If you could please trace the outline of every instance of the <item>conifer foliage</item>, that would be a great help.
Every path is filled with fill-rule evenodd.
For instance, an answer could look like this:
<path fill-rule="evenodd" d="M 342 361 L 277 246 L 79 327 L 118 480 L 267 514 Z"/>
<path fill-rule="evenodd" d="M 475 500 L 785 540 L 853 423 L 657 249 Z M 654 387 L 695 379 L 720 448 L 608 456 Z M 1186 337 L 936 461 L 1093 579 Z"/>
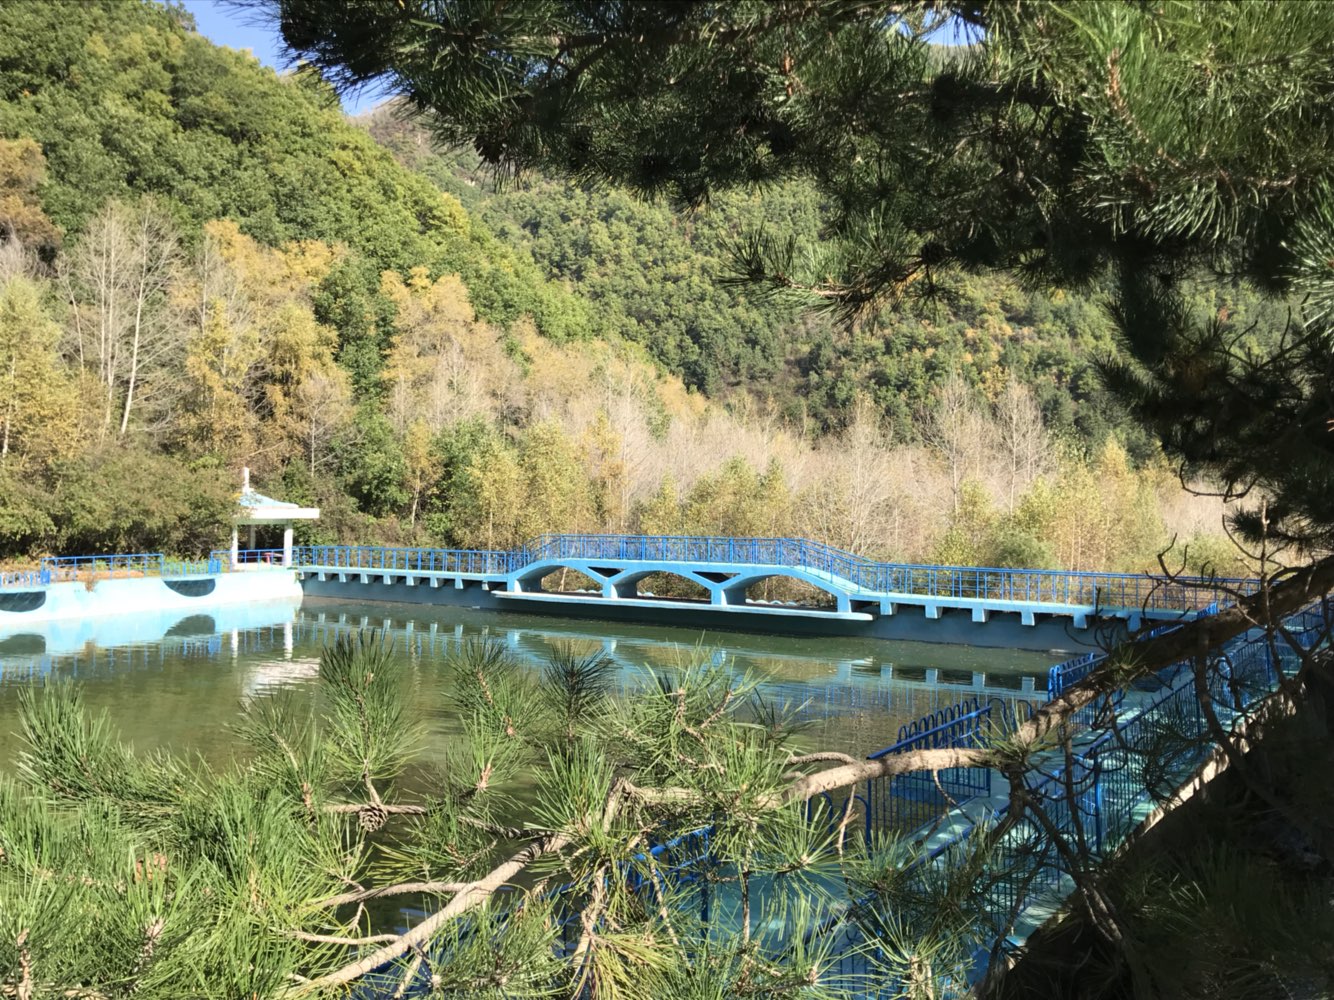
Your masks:
<path fill-rule="evenodd" d="M 318 706 L 288 698 L 260 699 L 247 706 L 236 727 L 243 753 L 228 767 L 163 752 L 135 753 L 69 684 L 25 692 L 19 721 L 26 746 L 14 777 L 0 778 L 0 997 L 264 998 L 345 995 L 349 986 L 375 994 L 524 998 L 580 995 L 697 998 L 738 995 L 829 997 L 845 995 L 824 982 L 834 941 L 807 942 L 775 963 L 761 959 L 762 935 L 814 921 L 829 900 L 824 881 L 846 859 L 850 878 L 859 878 L 853 842 L 821 807 L 785 795 L 797 771 L 830 758 L 799 756 L 795 728 L 780 709 L 755 712 L 754 683 L 712 662 L 648 681 L 631 699 L 618 695 L 612 661 L 560 647 L 542 672 L 525 671 L 498 644 L 466 643 L 452 654 L 454 704 L 461 726 L 439 761 L 422 759 L 422 720 L 411 709 L 411 684 L 380 635 L 345 634 L 320 659 Z M 741 932 L 697 949 L 708 918 L 698 903 L 701 879 Z"/>
<path fill-rule="evenodd" d="M 1218 475 L 1230 490 L 1275 496 L 1263 529 L 1316 545 L 1331 539 L 1328 377 L 1329 221 L 1334 215 L 1334 10 L 1321 2 L 1163 2 L 809 2 L 706 4 L 554 2 L 499 6 L 412 0 L 339 7 L 306 0 L 256 0 L 278 19 L 290 46 L 347 85 L 385 77 L 447 142 L 467 143 L 505 172 L 540 167 L 701 205 L 717 190 L 806 177 L 816 181 L 832 207 L 831 239 L 814 248 L 756 231 L 736 247 L 740 279 L 834 304 L 851 317 L 884 298 L 935 294 L 960 269 L 1001 268 L 1036 282 L 1080 288 L 1113 276 L 1115 311 L 1130 358 L 1107 364 L 1109 381 L 1188 466 Z M 1310 296 L 1285 333 L 1261 336 L 1221 315 L 1198 315 L 1187 308 L 1183 289 L 1200 282 L 1246 282 L 1270 294 Z M 930 42 L 931 30 L 962 31 L 974 44 L 945 51 Z M 1261 530 L 1255 513 L 1240 526 Z"/>

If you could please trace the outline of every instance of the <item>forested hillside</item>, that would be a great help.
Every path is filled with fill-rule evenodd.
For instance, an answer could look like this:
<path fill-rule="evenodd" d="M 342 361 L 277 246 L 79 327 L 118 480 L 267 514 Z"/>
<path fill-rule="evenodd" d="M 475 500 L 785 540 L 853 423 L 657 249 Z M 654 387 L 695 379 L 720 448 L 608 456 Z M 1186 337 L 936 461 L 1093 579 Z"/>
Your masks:
<path fill-rule="evenodd" d="M 953 281 L 932 311 L 885 311 L 848 330 L 797 302 L 729 284 L 729 247 L 756 228 L 818 248 L 823 206 L 801 185 L 726 198 L 688 215 L 614 191 L 529 178 L 497 190 L 465 154 L 436 152 L 422 134 L 385 109 L 360 126 L 345 121 L 329 88 L 308 74 L 275 75 L 247 55 L 211 46 L 178 10 L 138 1 L 68 5 L 22 2 L 0 5 L 0 553 L 16 559 L 48 551 L 205 550 L 221 542 L 242 463 L 264 490 L 325 509 L 309 538 L 498 547 L 549 530 L 631 530 L 810 535 L 890 558 L 1130 569 L 1146 565 L 1171 535 L 1199 540 L 1191 561 L 1219 557 L 1218 506 L 1185 497 L 1149 439 L 1127 423 L 1098 387 L 1092 360 L 1114 346 L 1099 302 L 967 276 Z"/>
<path fill-rule="evenodd" d="M 940 299 L 926 309 L 883 309 L 847 330 L 835 317 L 811 311 L 799 297 L 777 297 L 726 282 L 736 271 L 732 250 L 750 234 L 760 230 L 777 242 L 795 240 L 811 254 L 820 250 L 823 207 L 812 185 L 798 181 L 752 193 L 725 192 L 705 210 L 680 214 L 664 203 L 645 203 L 620 190 L 526 176 L 498 185 L 469 152 L 436 150 L 425 131 L 392 102 L 363 117 L 360 122 L 404 163 L 462 201 L 510 245 L 524 247 L 547 273 L 569 283 L 592 304 L 599 327 L 641 344 L 655 359 L 690 385 L 722 399 L 738 388 L 767 397 L 785 418 L 821 433 L 845 425 L 859 394 L 868 395 L 901 439 L 919 437 L 921 415 L 932 408 L 937 389 L 954 371 L 992 400 L 1010 377 L 1027 384 L 1037 396 L 1047 428 L 1078 448 L 1095 451 L 1115 432 L 1139 460 L 1153 455 L 1153 444 L 1102 389 L 1093 365 L 1097 356 L 1115 352 L 1112 322 L 1097 298 L 1067 296 L 1058 290 L 1024 289 L 999 275 L 954 276 L 942 284 Z"/>

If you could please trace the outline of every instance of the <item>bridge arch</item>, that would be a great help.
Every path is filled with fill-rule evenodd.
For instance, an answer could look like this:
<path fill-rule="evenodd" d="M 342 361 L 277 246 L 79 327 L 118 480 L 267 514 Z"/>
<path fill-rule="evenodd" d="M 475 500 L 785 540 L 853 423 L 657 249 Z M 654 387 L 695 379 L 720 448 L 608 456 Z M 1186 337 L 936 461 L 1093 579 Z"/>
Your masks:
<path fill-rule="evenodd" d="M 770 579 L 788 579 L 800 582 L 828 595 L 840 612 L 851 611 L 851 589 L 841 586 L 838 579 L 799 567 L 740 567 L 736 569 L 673 563 L 651 564 L 638 561 L 631 563 L 616 561 L 596 562 L 592 560 L 555 558 L 532 563 L 509 575 L 506 585 L 515 592 L 541 593 L 543 579 L 562 570 L 576 571 L 594 581 L 605 599 L 634 599 L 641 596 L 638 589 L 644 579 L 655 576 L 676 578 L 700 588 L 699 593 L 716 607 L 747 605 L 747 590 Z"/>
<path fill-rule="evenodd" d="M 724 597 L 723 603 L 730 605 L 741 605 L 747 602 L 747 593 L 752 587 L 770 580 L 788 579 L 802 583 L 829 596 L 840 612 L 851 611 L 851 595 L 848 589 L 839 585 L 835 580 L 797 567 L 776 567 L 771 569 L 739 573 L 720 587 Z"/>
<path fill-rule="evenodd" d="M 677 579 L 697 589 L 695 598 L 703 597 L 713 603 L 718 603 L 714 596 L 716 582 L 710 579 L 712 574 L 700 573 L 678 565 L 665 566 L 623 565 L 596 563 L 587 560 L 553 559 L 532 564 L 511 575 L 508 582 L 511 589 L 526 592 L 540 592 L 543 579 L 563 570 L 570 570 L 590 579 L 600 590 L 603 597 L 611 599 L 632 599 L 639 596 L 638 587 L 645 578 L 663 576 Z"/>

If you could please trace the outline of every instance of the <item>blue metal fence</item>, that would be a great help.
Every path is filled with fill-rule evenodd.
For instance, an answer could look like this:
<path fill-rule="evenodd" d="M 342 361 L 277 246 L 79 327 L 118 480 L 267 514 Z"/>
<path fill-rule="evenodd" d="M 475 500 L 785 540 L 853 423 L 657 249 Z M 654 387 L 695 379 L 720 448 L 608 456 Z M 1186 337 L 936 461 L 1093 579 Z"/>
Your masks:
<path fill-rule="evenodd" d="M 214 560 L 226 571 L 234 570 L 242 566 L 281 566 L 283 559 L 284 550 L 280 548 L 274 549 L 255 549 L 239 550 L 233 560 L 230 550 L 216 550 L 210 553 L 210 560 Z"/>
<path fill-rule="evenodd" d="M 367 546 L 300 546 L 293 549 L 294 565 L 338 569 L 453 574 L 481 576 L 503 576 L 516 566 L 514 552 L 487 550 L 456 550 L 421 548 L 398 548 Z"/>
<path fill-rule="evenodd" d="M 161 553 L 134 553 L 85 556 L 46 557 L 41 559 L 37 570 L 0 575 L 0 588 L 8 589 L 43 586 L 53 583 L 111 578 L 156 577 L 181 577 L 214 574 L 224 571 L 226 565 L 213 556 L 202 560 L 185 560 L 170 558 Z"/>
<path fill-rule="evenodd" d="M 361 546 L 305 546 L 294 549 L 294 561 L 299 566 L 502 576 L 542 562 L 585 561 L 673 563 L 786 567 L 827 575 L 868 593 L 911 595 L 1152 610 L 1201 610 L 1233 592 L 1250 592 L 1255 581 L 1226 578 L 1179 578 L 1169 581 L 1149 575 L 882 563 L 808 539 L 578 534 L 543 535 L 514 550 L 458 550 Z"/>
<path fill-rule="evenodd" d="M 868 780 L 864 793 L 866 805 L 865 829 L 868 841 L 883 832 L 905 832 L 922 827 L 948 809 L 981 795 L 990 794 L 991 772 L 985 768 L 948 768 L 937 773 L 919 772 Z M 980 746 L 994 725 L 1001 722 L 1006 710 L 1003 702 L 994 699 L 984 704 L 976 695 L 901 727 L 895 744 L 867 756 L 872 760 L 906 751 Z"/>
<path fill-rule="evenodd" d="M 162 553 L 139 553 L 65 557 L 46 557 L 40 560 L 38 569 L 0 573 L 0 590 L 36 589 L 55 583 L 117 578 L 150 577 L 173 578 L 217 574 L 229 568 L 226 560 L 217 558 L 216 553 L 203 560 L 185 560 L 169 558 Z"/>
<path fill-rule="evenodd" d="M 52 580 L 50 572 L 44 569 L 4 572 L 0 574 L 0 589 L 29 589 L 42 587 L 50 584 Z"/>
<path fill-rule="evenodd" d="M 1084 863 L 1103 860 L 1124 843 L 1157 805 L 1177 793 L 1213 751 L 1190 663 L 1157 674 L 1160 687 L 1140 709 L 1102 719 L 1077 754 L 1049 754 L 1050 760 L 1031 771 L 1025 792 Z M 1008 805 L 973 813 L 975 821 L 953 824 L 931 849 L 904 872 L 893 915 L 877 899 L 852 900 L 846 915 L 834 918 L 811 931 L 812 939 L 836 939 L 840 950 L 826 978 L 825 985 L 853 984 L 853 994 L 871 1000 L 889 1000 L 903 995 L 904 984 L 891 972 L 894 962 L 880 944 L 886 915 L 902 930 L 915 885 L 926 908 L 934 897 L 926 884 L 935 868 L 962 862 L 979 827 L 994 831 L 1007 819 Z M 1052 908 L 1073 889 L 1069 863 L 1045 828 L 1026 816 L 1017 820 L 989 850 L 985 865 L 974 880 L 980 895 L 970 916 L 977 941 L 974 972 L 981 971 L 993 947 L 1005 946 L 1019 913 L 1036 902 Z M 1209 675 L 1209 693 L 1226 729 L 1274 689 L 1280 671 L 1297 667 L 1298 653 L 1285 645 L 1278 646 L 1278 663 L 1265 635 L 1252 633 L 1237 637 L 1216 652 L 1219 667 Z M 967 745 L 977 737 L 968 724 L 981 707 L 969 699 L 953 711 L 926 717 L 897 749 L 913 749 L 912 738 L 930 736 L 940 745 Z M 1284 625 L 1308 651 L 1318 641 L 1328 641 L 1331 605 L 1321 601 L 1289 617 Z M 962 977 L 941 995 L 960 998 L 973 995 Z M 1089 669 L 1095 659 L 1083 658 L 1066 676 Z"/>
<path fill-rule="evenodd" d="M 1160 610 L 1203 610 L 1231 593 L 1252 590 L 1255 582 L 1241 579 L 1181 578 L 1169 581 L 1147 575 L 882 563 L 808 539 L 559 534 L 541 536 L 514 550 L 470 550 L 368 546 L 299 546 L 292 549 L 295 567 L 458 575 L 498 578 L 538 563 L 593 560 L 699 564 L 784 567 L 823 575 L 869 594 L 898 594 L 1006 602 L 1047 603 L 1106 608 Z M 0 588 L 28 587 L 98 574 L 110 576 L 213 572 L 234 568 L 229 551 L 212 551 L 206 564 L 172 562 L 160 553 L 116 554 L 46 558 L 38 570 L 0 574 Z M 239 551 L 236 564 L 279 562 L 280 549 Z"/>

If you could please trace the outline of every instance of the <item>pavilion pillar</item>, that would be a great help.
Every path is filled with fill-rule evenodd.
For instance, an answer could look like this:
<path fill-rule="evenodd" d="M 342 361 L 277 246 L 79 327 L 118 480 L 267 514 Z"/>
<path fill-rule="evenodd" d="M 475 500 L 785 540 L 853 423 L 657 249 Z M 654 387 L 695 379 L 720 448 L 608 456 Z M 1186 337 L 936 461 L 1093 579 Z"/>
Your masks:
<path fill-rule="evenodd" d="M 257 545 L 257 530 L 256 526 L 252 524 L 249 528 L 248 541 L 248 549 L 252 551 L 256 549 Z"/>
<path fill-rule="evenodd" d="M 283 559 L 282 564 L 284 568 L 290 568 L 292 564 L 292 555 L 294 532 L 292 524 L 288 523 L 284 528 L 283 539 Z"/>
<path fill-rule="evenodd" d="M 233 523 L 231 536 L 230 559 L 231 564 L 230 567 L 234 571 L 238 566 L 239 556 L 239 528 L 237 524 Z"/>

